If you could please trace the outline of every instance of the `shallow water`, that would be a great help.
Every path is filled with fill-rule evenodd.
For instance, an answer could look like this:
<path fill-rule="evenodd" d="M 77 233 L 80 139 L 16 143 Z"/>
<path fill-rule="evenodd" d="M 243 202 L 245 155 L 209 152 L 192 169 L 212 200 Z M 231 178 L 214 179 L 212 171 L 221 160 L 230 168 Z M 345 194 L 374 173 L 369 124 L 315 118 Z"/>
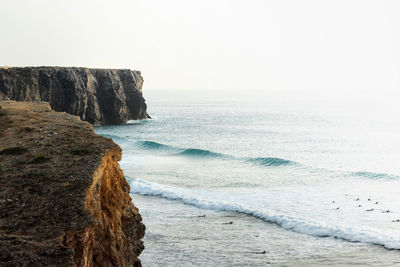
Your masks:
<path fill-rule="evenodd" d="M 253 217 L 238 213 L 230 212 L 212 211 L 204 209 L 199 209 L 178 202 L 155 197 L 133 195 L 133 200 L 140 210 L 147 228 L 145 239 L 145 249 L 140 257 L 144 266 L 284 266 L 400 266 L 400 255 L 398 251 L 385 249 L 379 246 L 349 242 L 343 240 L 330 238 L 318 238 L 286 230 L 274 224 L 264 222 Z"/>
<path fill-rule="evenodd" d="M 290 266 L 295 263 L 304 265 L 333 264 L 357 264 L 364 266 L 392 266 L 398 259 L 400 244 L 400 217 L 400 201 L 398 197 L 400 185 L 400 167 L 397 163 L 400 149 L 400 119 L 382 111 L 367 114 L 368 109 L 353 109 L 343 106 L 338 110 L 336 105 L 315 106 L 313 100 L 308 104 L 303 101 L 278 98 L 254 99 L 199 98 L 193 99 L 165 98 L 153 95 L 148 109 L 153 119 L 117 126 L 96 127 L 96 132 L 114 139 L 123 149 L 122 167 L 131 186 L 131 191 L 137 199 L 147 226 L 146 249 L 142 258 L 154 265 L 168 258 L 168 262 L 186 265 L 240 265 L 251 263 L 260 266 L 270 263 Z M 227 214 L 236 220 L 230 225 L 223 224 Z M 251 250 L 254 244 L 255 251 L 266 251 L 266 254 L 256 254 Z M 204 218 L 197 218 L 199 213 L 209 214 Z M 248 253 L 244 253 L 248 244 L 252 244 Z M 207 239 L 197 238 L 208 233 Z M 153 233 L 160 235 L 159 243 Z"/>

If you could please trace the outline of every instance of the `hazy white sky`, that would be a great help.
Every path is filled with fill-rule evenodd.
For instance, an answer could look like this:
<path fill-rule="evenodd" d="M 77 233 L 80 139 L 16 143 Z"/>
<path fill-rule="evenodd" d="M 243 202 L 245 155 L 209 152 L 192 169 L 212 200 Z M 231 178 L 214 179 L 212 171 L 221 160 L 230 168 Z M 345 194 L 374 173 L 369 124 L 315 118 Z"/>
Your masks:
<path fill-rule="evenodd" d="M 19 66 L 47 65 L 97 67 L 102 68 L 128 68 L 141 70 L 145 80 L 145 90 L 260 90 L 269 91 L 278 90 L 303 92 L 308 91 L 353 93 L 398 95 L 400 88 L 400 1 L 370 0 L 277 0 L 273 1 L 261 0 L 235 1 L 213 0 L 192 1 L 188 0 L 132 0 L 128 1 L 92 0 L 0 0 L 0 65 Z"/>

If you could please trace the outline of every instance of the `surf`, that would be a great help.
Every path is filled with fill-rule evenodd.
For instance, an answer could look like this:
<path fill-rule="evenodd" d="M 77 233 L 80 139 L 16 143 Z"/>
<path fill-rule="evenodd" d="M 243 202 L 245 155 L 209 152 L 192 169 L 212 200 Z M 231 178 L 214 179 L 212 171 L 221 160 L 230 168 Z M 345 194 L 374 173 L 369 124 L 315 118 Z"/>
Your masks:
<path fill-rule="evenodd" d="M 193 157 L 214 158 L 229 158 L 229 156 L 219 153 L 208 150 L 199 149 L 193 148 L 187 148 L 189 149 L 184 149 L 180 152 L 174 155 Z"/>
<path fill-rule="evenodd" d="M 311 166 L 306 165 L 296 161 L 277 157 L 238 157 L 205 149 L 195 148 L 183 148 L 165 144 L 150 140 L 131 141 L 126 137 L 119 136 L 108 134 L 102 134 L 106 137 L 111 138 L 116 142 L 121 143 L 122 147 L 127 145 L 132 146 L 132 145 L 144 150 L 165 152 L 167 156 L 178 156 L 188 158 L 217 159 L 222 160 L 231 160 L 243 163 L 247 163 L 257 167 L 277 168 L 282 167 L 296 167 L 311 171 L 309 173 L 322 173 L 320 174 L 335 178 L 349 178 L 368 179 L 379 180 L 377 179 L 388 180 L 399 179 L 400 176 L 394 174 L 364 171 L 341 171 Z"/>
<path fill-rule="evenodd" d="M 352 242 L 360 242 L 373 244 L 382 246 L 388 249 L 393 249 L 400 250 L 400 236 L 367 227 L 354 228 L 350 226 L 340 225 L 336 225 L 324 222 L 320 222 L 313 219 L 297 216 L 293 216 L 271 210 L 263 209 L 257 209 L 255 206 L 241 203 L 228 192 L 218 192 L 210 190 L 201 190 L 181 188 L 149 182 L 138 179 L 132 179 L 130 182 L 132 194 L 137 194 L 147 196 L 154 196 L 176 201 L 202 209 L 235 212 L 249 215 L 267 222 L 276 224 L 285 229 L 299 233 L 317 237 L 324 237 L 337 238 Z"/>
<path fill-rule="evenodd" d="M 177 149 L 171 146 L 160 143 L 153 141 L 138 141 L 136 142 L 139 147 L 150 150 L 177 150 Z"/>
<path fill-rule="evenodd" d="M 251 158 L 246 161 L 251 162 L 257 165 L 266 166 L 281 166 L 294 165 L 298 165 L 298 163 L 297 162 L 285 159 L 272 157 L 261 157 L 257 158 Z"/>

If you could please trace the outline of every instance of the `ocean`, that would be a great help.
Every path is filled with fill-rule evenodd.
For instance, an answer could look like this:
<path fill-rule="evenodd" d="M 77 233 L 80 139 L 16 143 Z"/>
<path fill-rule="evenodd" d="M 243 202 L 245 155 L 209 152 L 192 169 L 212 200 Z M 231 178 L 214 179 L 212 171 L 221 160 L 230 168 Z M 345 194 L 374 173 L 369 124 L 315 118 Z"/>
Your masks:
<path fill-rule="evenodd" d="M 332 98 L 325 96 L 282 94 L 241 95 L 201 93 L 197 94 L 156 92 L 145 95 L 152 120 L 130 121 L 127 125 L 94 127 L 97 133 L 112 139 L 123 148 L 123 157 L 120 164 L 130 185 L 133 202 L 139 209 L 147 228 L 144 240 L 145 249 L 140 257 L 144 266 L 396 266 L 400 266 L 400 165 L 398 161 L 400 154 L 400 117 L 396 116 L 396 106 L 385 105 L 376 99 L 366 100 L 358 98 Z"/>

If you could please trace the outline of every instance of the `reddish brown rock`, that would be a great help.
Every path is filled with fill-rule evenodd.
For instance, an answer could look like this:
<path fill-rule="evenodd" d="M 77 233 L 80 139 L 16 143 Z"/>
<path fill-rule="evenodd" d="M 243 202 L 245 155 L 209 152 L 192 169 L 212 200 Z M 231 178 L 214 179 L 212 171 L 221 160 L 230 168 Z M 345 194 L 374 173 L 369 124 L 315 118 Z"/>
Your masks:
<path fill-rule="evenodd" d="M 39 102 L 0 102 L 0 183 L 2 187 L 0 194 L 0 266 L 141 266 L 138 256 L 144 248 L 142 241 L 145 229 L 137 209 L 132 203 L 129 193 L 129 186 L 118 163 L 121 158 L 121 148 L 110 139 L 96 135 L 91 125 L 72 115 L 52 111 L 47 103 Z"/>

